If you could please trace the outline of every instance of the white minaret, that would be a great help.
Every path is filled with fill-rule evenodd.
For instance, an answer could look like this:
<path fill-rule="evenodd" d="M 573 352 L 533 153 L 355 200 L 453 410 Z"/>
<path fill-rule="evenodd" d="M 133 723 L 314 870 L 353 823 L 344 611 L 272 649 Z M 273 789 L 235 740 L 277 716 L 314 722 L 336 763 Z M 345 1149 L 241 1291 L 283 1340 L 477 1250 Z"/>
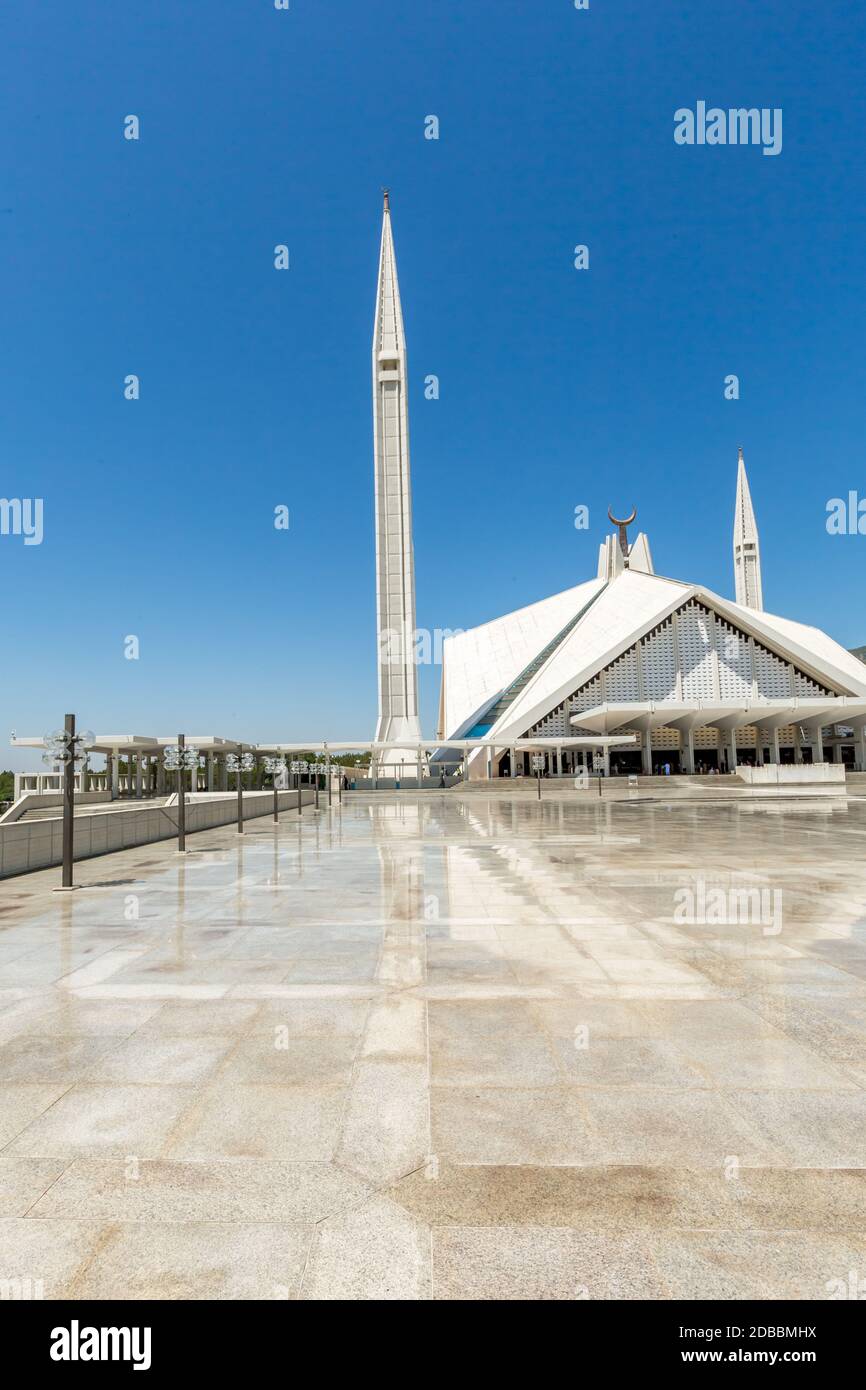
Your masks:
<path fill-rule="evenodd" d="M 736 603 L 758 611 L 763 610 L 760 552 L 758 533 L 743 456 L 743 451 L 740 446 L 738 453 L 738 468 L 733 543 Z"/>
<path fill-rule="evenodd" d="M 415 603 L 407 399 L 407 357 L 390 215 L 388 191 L 384 194 L 384 211 L 372 353 L 376 530 L 379 715 L 376 733 L 376 741 L 406 741 L 406 747 L 390 750 L 380 758 L 381 763 L 415 762 L 417 744 L 421 738 L 418 708 L 417 668 L 414 659 Z"/>

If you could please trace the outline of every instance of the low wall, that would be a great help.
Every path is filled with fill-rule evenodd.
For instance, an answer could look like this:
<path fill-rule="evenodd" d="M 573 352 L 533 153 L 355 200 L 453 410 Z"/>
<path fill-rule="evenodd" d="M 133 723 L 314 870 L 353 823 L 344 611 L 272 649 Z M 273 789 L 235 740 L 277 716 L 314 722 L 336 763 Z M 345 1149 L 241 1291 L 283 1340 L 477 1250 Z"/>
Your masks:
<path fill-rule="evenodd" d="M 174 797 L 169 805 L 136 809 L 134 805 L 111 812 L 91 816 L 76 815 L 74 823 L 74 857 L 76 861 L 161 840 L 175 838 L 177 834 L 177 811 Z M 58 865 L 62 862 L 62 816 L 0 825 L 0 878 Z M 232 793 L 187 799 L 185 821 L 186 835 L 236 822 L 237 798 Z M 273 791 L 255 792 L 244 793 L 244 820 L 273 813 Z M 283 812 L 297 809 L 297 790 L 278 793 L 278 808 Z M 314 801 L 314 789 L 305 787 L 301 791 L 302 805 Z"/>
<path fill-rule="evenodd" d="M 21 795 L 0 818 L 0 825 L 15 823 L 29 810 L 49 807 L 62 807 L 64 799 L 63 793 L 50 792 L 46 793 L 28 792 Z M 74 794 L 74 806 L 109 802 L 111 798 L 110 791 L 96 791 L 92 792 Z"/>
<path fill-rule="evenodd" d="M 737 768 L 737 775 L 749 785 L 764 786 L 768 785 L 779 786 L 810 784 L 846 784 L 846 770 L 844 765 L 831 763 L 817 763 L 815 764 L 767 764 L 755 767 L 742 765 Z"/>
<path fill-rule="evenodd" d="M 381 776 L 376 779 L 368 776 L 353 776 L 350 771 L 348 775 L 349 790 L 364 791 L 383 790 L 438 790 L 442 786 L 449 788 L 461 779 L 453 775 L 446 775 L 443 780 L 438 772 L 431 776 L 423 776 L 419 785 L 416 775 L 399 778 Z"/>

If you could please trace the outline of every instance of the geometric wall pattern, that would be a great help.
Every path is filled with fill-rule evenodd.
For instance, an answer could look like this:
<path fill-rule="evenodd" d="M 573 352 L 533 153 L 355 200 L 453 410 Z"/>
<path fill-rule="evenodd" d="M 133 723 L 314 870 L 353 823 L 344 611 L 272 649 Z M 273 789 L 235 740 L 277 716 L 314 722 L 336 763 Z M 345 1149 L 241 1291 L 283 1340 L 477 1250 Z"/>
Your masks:
<path fill-rule="evenodd" d="M 603 703 L 676 699 L 734 700 L 754 698 L 822 697 L 839 693 L 819 684 L 697 600 L 691 599 L 526 732 L 531 736 L 566 736 L 582 732 L 568 722 L 571 716 Z M 695 731 L 695 746 L 717 740 L 716 730 Z M 674 731 L 656 730 L 653 742 L 670 746 Z M 745 746 L 755 741 L 754 730 L 742 729 L 737 739 Z"/>

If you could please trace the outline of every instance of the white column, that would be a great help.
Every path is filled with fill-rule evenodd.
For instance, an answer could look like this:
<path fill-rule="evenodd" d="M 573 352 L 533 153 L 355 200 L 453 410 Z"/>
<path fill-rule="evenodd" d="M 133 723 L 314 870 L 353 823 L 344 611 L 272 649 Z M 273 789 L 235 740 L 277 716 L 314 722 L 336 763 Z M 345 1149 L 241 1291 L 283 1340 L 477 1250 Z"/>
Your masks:
<path fill-rule="evenodd" d="M 858 771 L 866 771 L 866 724 L 861 723 L 856 730 L 856 741 L 855 745 L 856 753 L 856 766 Z"/>
<path fill-rule="evenodd" d="M 135 792 L 136 799 L 141 799 L 142 795 L 142 753 L 137 750 L 136 757 Z"/>
<path fill-rule="evenodd" d="M 111 800 L 117 799 L 119 794 L 119 749 L 113 749 L 111 756 Z"/>
<path fill-rule="evenodd" d="M 652 774 L 652 756 L 651 729 L 648 727 L 642 731 L 642 745 L 641 749 L 642 763 L 642 770 L 643 774 L 648 776 Z"/>
<path fill-rule="evenodd" d="M 683 764 L 684 772 L 692 774 L 695 770 L 694 736 L 693 731 L 690 727 L 689 729 L 681 732 L 681 760 Z"/>
<path fill-rule="evenodd" d="M 813 727 L 813 762 L 824 762 L 824 757 L 823 730 L 820 724 Z"/>

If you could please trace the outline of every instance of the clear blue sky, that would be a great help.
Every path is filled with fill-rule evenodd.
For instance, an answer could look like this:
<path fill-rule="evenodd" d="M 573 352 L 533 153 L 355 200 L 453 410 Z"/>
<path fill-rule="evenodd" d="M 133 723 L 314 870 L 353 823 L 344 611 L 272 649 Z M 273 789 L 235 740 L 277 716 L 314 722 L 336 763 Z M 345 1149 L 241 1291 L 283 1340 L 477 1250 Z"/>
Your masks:
<path fill-rule="evenodd" d="M 848 646 L 866 642 L 862 592 L 866 539 L 825 534 L 826 499 L 866 486 L 863 458 L 865 19 L 851 0 L 593 0 L 585 13 L 568 0 L 296 0 L 282 13 L 268 0 L 144 0 L 134 5 L 48 0 L 6 11 L 0 24 L 1 495 L 45 499 L 44 544 L 1 537 L 0 766 L 20 765 L 5 736 L 56 727 L 66 709 L 105 732 L 215 732 L 246 737 L 372 736 L 376 711 L 370 352 L 382 185 L 390 185 L 409 350 L 418 624 L 431 628 L 474 625 L 592 576 L 608 507 L 637 507 L 660 572 L 732 593 L 731 536 L 737 443 L 744 444 L 761 533 L 766 608 L 823 627 Z M 675 146 L 673 111 L 696 103 L 783 108 L 784 151 Z M 434 731 L 439 670 L 422 671 L 423 726 Z M 291 270 L 273 270 L 274 244 L 289 244 Z M 126 374 L 141 376 L 141 401 L 122 399 Z M 291 531 L 273 530 L 273 507 L 291 507 Z M 573 269 L 574 244 L 590 245 L 590 271 Z M 574 531 L 574 507 L 590 505 L 590 532 Z M 724 400 L 725 374 L 739 374 L 741 400 Z M 127 114 L 140 116 L 140 141 L 122 138 Z M 141 660 L 124 660 L 123 638 L 139 636 Z M 440 376 L 441 399 L 424 400 L 426 374 Z M 440 118 L 439 142 L 423 139 L 428 114 Z"/>

